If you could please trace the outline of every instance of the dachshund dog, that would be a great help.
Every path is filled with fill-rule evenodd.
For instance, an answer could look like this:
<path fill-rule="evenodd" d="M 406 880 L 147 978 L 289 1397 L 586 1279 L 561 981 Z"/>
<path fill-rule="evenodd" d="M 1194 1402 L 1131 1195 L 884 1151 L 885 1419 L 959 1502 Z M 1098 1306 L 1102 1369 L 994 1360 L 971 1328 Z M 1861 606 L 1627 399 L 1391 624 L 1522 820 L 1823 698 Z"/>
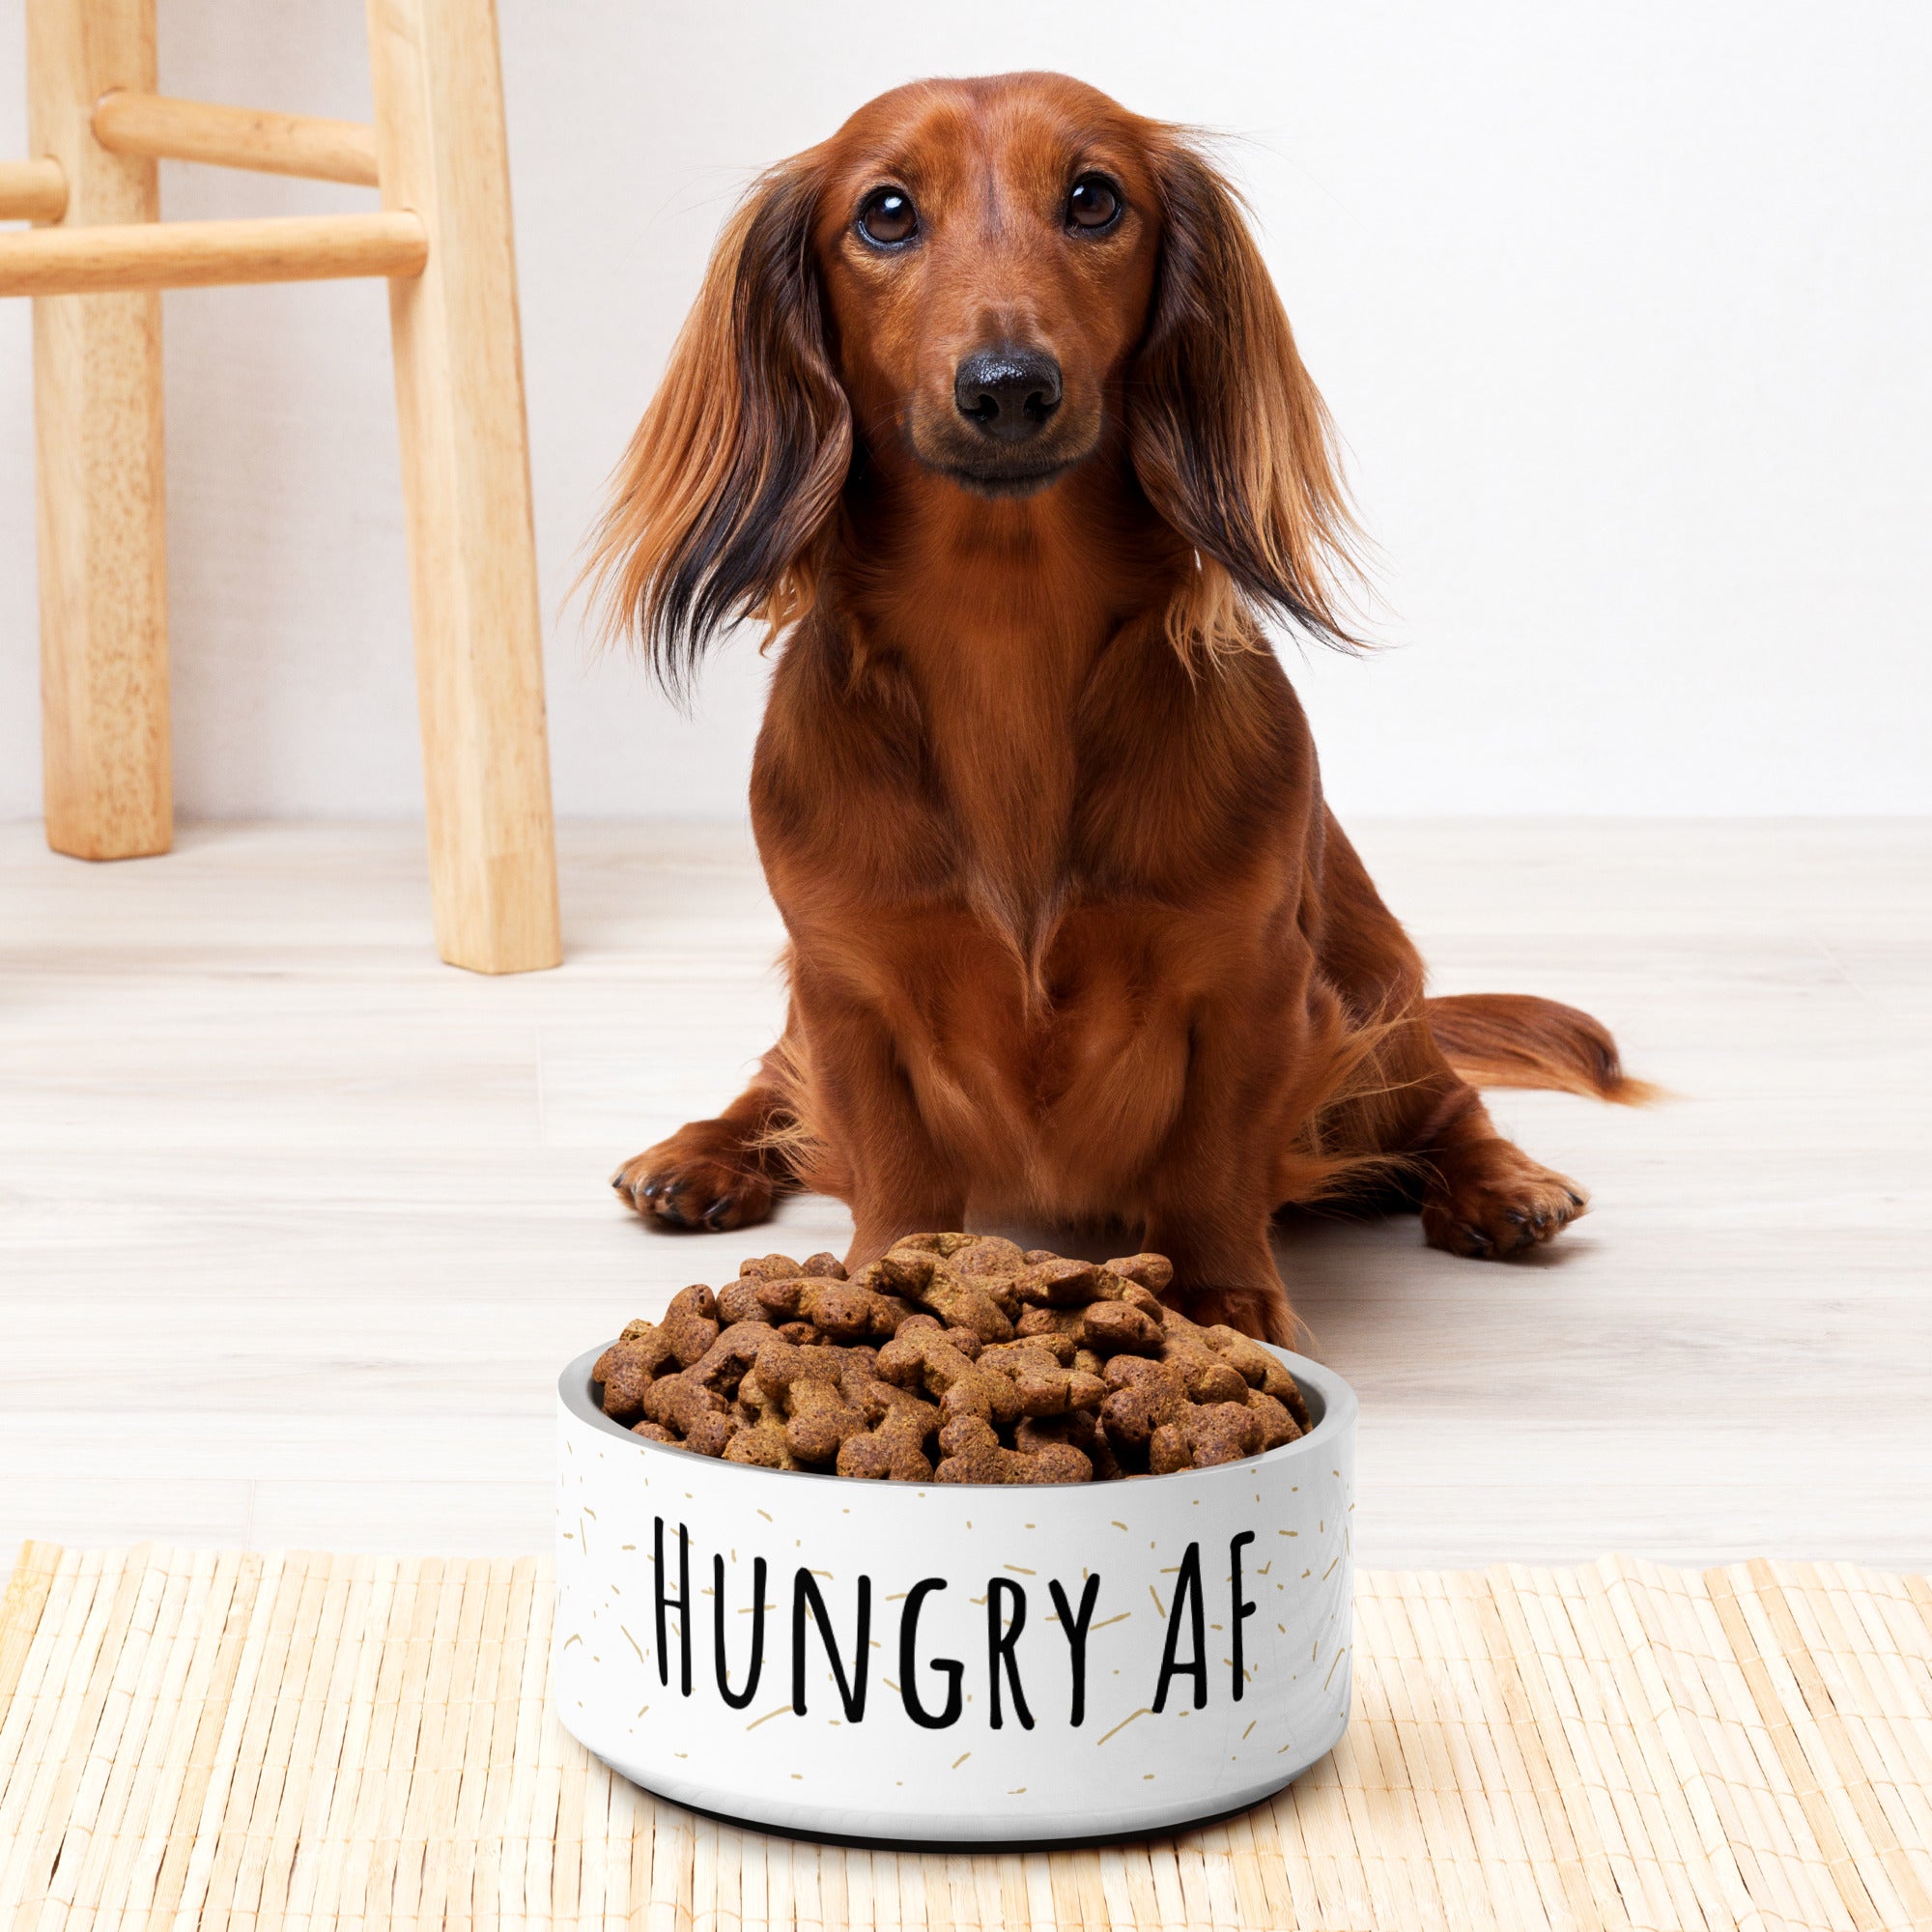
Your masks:
<path fill-rule="evenodd" d="M 1262 627 L 1270 616 L 1328 643 L 1350 644 L 1337 591 L 1352 541 L 1326 414 L 1236 197 L 1192 138 L 1061 75 L 1030 73 L 903 86 L 864 107 L 829 141 L 768 172 L 730 223 L 619 474 L 590 562 L 614 628 L 635 632 L 674 692 L 721 629 L 756 617 L 779 651 L 753 767 L 751 810 L 766 877 L 788 930 L 789 1020 L 747 1093 L 624 1165 L 612 1184 L 640 1214 L 671 1228 L 733 1229 L 764 1218 L 779 1191 L 812 1186 L 850 1204 L 855 1266 L 910 1231 L 983 1225 L 1001 1215 L 1127 1228 L 1176 1265 L 1173 1299 L 1198 1317 L 1286 1341 L 1293 1318 L 1268 1244 L 1276 1209 L 1335 1195 L 1419 1210 L 1427 1240 L 1464 1256 L 1505 1258 L 1549 1238 L 1585 1208 L 1584 1191 L 1498 1134 L 1472 1082 L 1639 1099 L 1605 1029 L 1583 1012 L 1527 996 L 1425 998 L 1423 963 L 1323 802 L 1308 724 Z"/>

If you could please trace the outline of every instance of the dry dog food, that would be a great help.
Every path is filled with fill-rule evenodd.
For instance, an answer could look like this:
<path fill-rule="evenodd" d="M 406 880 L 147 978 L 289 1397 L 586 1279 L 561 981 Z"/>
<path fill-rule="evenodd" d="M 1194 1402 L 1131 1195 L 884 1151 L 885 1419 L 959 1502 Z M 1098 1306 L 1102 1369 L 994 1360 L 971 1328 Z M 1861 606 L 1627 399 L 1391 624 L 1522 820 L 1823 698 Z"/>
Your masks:
<path fill-rule="evenodd" d="M 1173 1275 L 1167 1259 L 1151 1253 L 1095 1264 L 1022 1249 L 1003 1238 L 953 1233 L 910 1236 L 852 1278 L 833 1256 L 751 1258 L 722 1292 L 699 1284 L 679 1292 L 660 1322 L 632 1321 L 592 1369 L 606 1414 L 641 1435 L 701 1454 L 762 1467 L 899 1481 L 964 1483 L 1063 1483 L 1161 1474 L 1238 1461 L 1297 1439 L 1310 1421 L 1295 1381 L 1266 1350 L 1226 1325 L 1199 1326 L 1158 1299 Z"/>

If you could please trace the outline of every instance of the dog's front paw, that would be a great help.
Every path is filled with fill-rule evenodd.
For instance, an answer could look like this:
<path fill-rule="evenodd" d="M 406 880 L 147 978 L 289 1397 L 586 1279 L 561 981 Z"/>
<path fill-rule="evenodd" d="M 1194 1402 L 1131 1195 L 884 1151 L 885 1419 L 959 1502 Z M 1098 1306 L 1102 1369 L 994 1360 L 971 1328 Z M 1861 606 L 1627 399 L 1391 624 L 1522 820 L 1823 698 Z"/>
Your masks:
<path fill-rule="evenodd" d="M 1480 1141 L 1438 1157 L 1438 1179 L 1426 1196 L 1420 1216 L 1428 1243 L 1464 1257 L 1499 1260 L 1523 1254 L 1548 1240 L 1588 1209 L 1588 1195 L 1578 1183 L 1539 1165 L 1508 1141 L 1499 1138 Z"/>
<path fill-rule="evenodd" d="M 627 1162 L 611 1178 L 611 1185 L 621 1199 L 644 1219 L 671 1229 L 723 1232 L 751 1225 L 770 1217 L 775 1192 L 771 1179 L 741 1156 L 736 1146 L 702 1131 L 704 1123 L 696 1123 Z"/>

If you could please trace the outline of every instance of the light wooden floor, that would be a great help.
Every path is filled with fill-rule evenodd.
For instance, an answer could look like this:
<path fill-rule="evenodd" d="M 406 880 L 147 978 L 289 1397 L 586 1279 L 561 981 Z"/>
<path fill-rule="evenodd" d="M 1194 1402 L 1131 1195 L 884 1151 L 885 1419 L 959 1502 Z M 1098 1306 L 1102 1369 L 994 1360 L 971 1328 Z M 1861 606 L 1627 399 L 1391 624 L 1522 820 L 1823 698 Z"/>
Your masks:
<path fill-rule="evenodd" d="M 419 833 L 384 827 L 224 827 L 186 832 L 172 858 L 98 868 L 47 855 L 33 825 L 0 826 L 0 1559 L 26 1534 L 80 1545 L 139 1540 L 456 1552 L 534 1551 L 549 1540 L 552 1378 L 561 1362 L 686 1282 L 730 1272 L 740 1252 L 842 1245 L 846 1221 L 835 1203 L 800 1199 L 752 1238 L 655 1236 L 618 1210 L 605 1179 L 619 1158 L 729 1094 L 776 1024 L 778 924 L 739 834 L 662 825 L 565 829 L 566 965 L 556 973 L 490 981 L 434 962 Z M 1684 1096 L 1643 1115 L 1546 1095 L 1498 1095 L 1498 1109 L 1538 1154 L 1591 1184 L 1596 1211 L 1536 1264 L 1472 1264 L 1423 1249 L 1414 1221 L 1300 1229 L 1283 1239 L 1283 1264 L 1322 1353 L 1363 1396 L 1359 1555 L 1376 1566 L 1581 1558 L 1611 1548 L 1704 1564 L 1755 1552 L 1932 1568 L 1932 824 L 1436 824 L 1354 827 L 1388 897 L 1422 938 L 1441 990 L 1530 989 L 1589 1006 L 1618 1028 L 1633 1067 Z"/>

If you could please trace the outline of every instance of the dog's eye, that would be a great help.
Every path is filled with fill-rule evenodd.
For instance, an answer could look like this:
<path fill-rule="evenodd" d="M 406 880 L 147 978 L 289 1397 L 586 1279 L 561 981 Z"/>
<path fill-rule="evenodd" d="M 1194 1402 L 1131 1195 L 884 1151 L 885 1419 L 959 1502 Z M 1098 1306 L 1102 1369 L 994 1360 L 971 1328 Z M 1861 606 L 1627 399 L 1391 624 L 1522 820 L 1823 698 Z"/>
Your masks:
<path fill-rule="evenodd" d="M 857 225 L 866 239 L 877 244 L 889 246 L 904 242 L 916 233 L 918 226 L 917 213 L 909 195 L 897 187 L 876 190 L 866 202 L 859 213 Z"/>
<path fill-rule="evenodd" d="M 1068 226 L 1090 232 L 1105 229 L 1115 222 L 1122 209 L 1121 195 L 1114 184 L 1101 175 L 1087 175 L 1076 182 L 1069 194 L 1066 209 Z"/>

